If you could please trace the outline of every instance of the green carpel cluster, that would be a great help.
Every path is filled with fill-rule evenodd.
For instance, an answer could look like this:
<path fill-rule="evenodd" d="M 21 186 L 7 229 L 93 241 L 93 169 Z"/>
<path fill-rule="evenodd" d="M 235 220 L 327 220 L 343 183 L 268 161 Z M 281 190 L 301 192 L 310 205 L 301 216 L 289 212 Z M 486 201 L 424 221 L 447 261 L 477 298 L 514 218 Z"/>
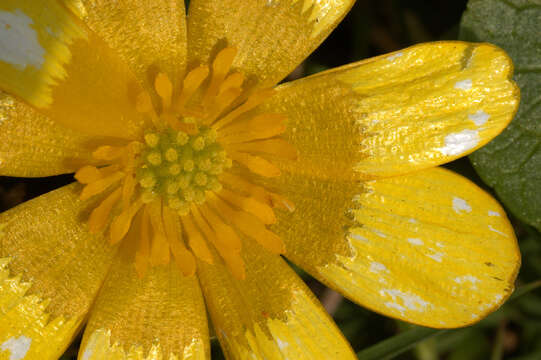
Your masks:
<path fill-rule="evenodd" d="M 142 165 L 137 172 L 137 179 L 143 190 L 143 200 L 150 201 L 160 195 L 169 207 L 177 211 L 182 215 L 187 215 L 192 202 L 202 204 L 205 200 L 207 191 L 221 191 L 221 185 L 217 177 L 224 169 L 231 166 L 231 161 L 224 150 L 216 141 L 216 131 L 207 127 L 201 127 L 197 134 L 191 135 L 185 132 L 168 129 L 162 132 L 151 132 L 146 134 L 144 138 L 147 146 L 142 155 Z"/>

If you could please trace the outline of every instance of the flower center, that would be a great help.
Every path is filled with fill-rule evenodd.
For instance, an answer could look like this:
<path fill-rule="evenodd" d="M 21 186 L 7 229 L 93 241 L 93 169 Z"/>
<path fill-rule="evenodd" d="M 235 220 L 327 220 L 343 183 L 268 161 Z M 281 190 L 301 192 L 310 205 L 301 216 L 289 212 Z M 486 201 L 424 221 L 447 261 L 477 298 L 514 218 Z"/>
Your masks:
<path fill-rule="evenodd" d="M 154 85 L 155 91 L 161 103 L 157 111 L 150 95 L 145 92 L 138 95 L 135 105 L 137 110 L 148 117 L 148 126 L 143 137 L 128 143 L 100 146 L 92 153 L 97 165 L 84 166 L 76 172 L 75 179 L 84 185 L 80 199 L 85 200 L 102 193 L 103 199 L 92 211 L 88 220 L 89 231 L 93 233 L 107 231 L 113 245 L 123 240 L 135 243 L 134 263 L 137 272 L 141 278 L 150 266 L 166 265 L 173 258 L 183 275 L 192 275 L 196 269 L 196 257 L 207 263 L 222 261 L 235 277 L 244 278 L 245 272 L 241 251 L 243 241 L 256 241 L 266 250 L 275 254 L 285 253 L 284 242 L 266 226 L 276 222 L 275 208 L 294 211 L 294 205 L 282 196 L 256 184 L 253 175 L 270 178 L 280 176 L 280 170 L 270 159 L 296 159 L 296 150 L 279 136 L 286 130 L 284 115 L 260 111 L 258 107 L 274 93 L 272 89 L 243 89 L 244 75 L 230 71 L 236 52 L 235 48 L 226 48 L 218 53 L 211 66 L 201 65 L 188 72 L 175 93 L 171 80 L 164 74 L 157 74 Z"/>
<path fill-rule="evenodd" d="M 171 209 L 175 210 L 181 215 L 187 215 L 193 202 L 200 205 L 205 202 L 207 193 L 220 191 L 223 187 L 217 178 L 224 170 L 231 167 L 232 163 L 222 146 L 216 142 L 217 134 L 215 130 L 208 127 L 201 127 L 197 134 L 191 135 L 181 130 L 177 131 L 169 128 L 161 132 L 150 132 L 145 135 L 144 139 L 147 146 L 142 153 L 143 164 L 137 171 L 136 176 L 139 184 L 144 190 L 142 194 L 144 202 L 150 202 L 155 198 L 156 194 L 160 195 Z"/>

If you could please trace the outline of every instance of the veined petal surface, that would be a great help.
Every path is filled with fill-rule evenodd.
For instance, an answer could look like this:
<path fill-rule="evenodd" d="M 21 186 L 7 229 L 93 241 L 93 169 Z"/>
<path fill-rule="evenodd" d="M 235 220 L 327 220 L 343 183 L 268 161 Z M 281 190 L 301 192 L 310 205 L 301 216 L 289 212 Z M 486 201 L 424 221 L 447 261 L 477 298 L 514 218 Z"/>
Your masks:
<path fill-rule="evenodd" d="M 182 78 L 186 64 L 187 41 L 186 36 L 186 18 L 184 0 L 155 0 L 151 1 L 141 0 L 129 0 L 113 1 L 107 0 L 64 0 L 68 7 L 85 22 L 87 26 L 108 44 L 132 70 L 139 80 L 145 83 L 147 89 L 153 89 L 153 81 L 158 72 L 166 73 L 175 86 Z"/>
<path fill-rule="evenodd" d="M 305 221 L 281 221 L 292 215 L 278 213 L 278 222 L 272 229 L 285 240 L 288 257 L 322 281 L 363 306 L 380 313 L 425 326 L 444 328 L 464 326 L 476 321 L 498 308 L 513 291 L 515 278 L 520 264 L 520 254 L 512 228 L 498 203 L 475 185 L 464 178 L 444 169 L 435 168 L 417 172 L 411 175 L 367 181 L 358 185 L 355 193 L 353 184 L 338 187 L 334 184 L 307 180 L 304 184 L 295 179 L 289 179 L 285 195 L 296 204 L 296 217 L 306 217 Z M 350 197 L 340 209 L 336 203 L 341 195 L 340 188 Z"/>
<path fill-rule="evenodd" d="M 40 113 L 29 105 L 14 97 L 0 91 L 0 175 L 7 176 L 30 177 L 41 177 L 73 172 L 82 166 L 93 162 L 91 155 L 92 150 L 100 144 L 100 140 L 94 137 L 86 136 L 57 124 L 48 117 Z"/>
<path fill-rule="evenodd" d="M 217 336 L 227 359 L 356 359 L 340 332 L 310 291 L 281 257 L 269 253 L 252 241 L 244 241 L 242 253 L 246 266 L 246 278 L 242 280 L 234 278 L 223 264 L 198 263 L 198 273 L 209 313 Z"/>
<path fill-rule="evenodd" d="M 502 131 L 515 114 L 519 100 L 519 91 L 512 79 L 512 62 L 502 50 L 492 45 L 457 42 L 438 42 L 418 45 L 390 54 L 352 64 L 276 87 L 275 95 L 261 108 L 262 112 L 271 110 L 288 115 L 287 140 L 296 147 L 299 153 L 299 162 L 286 165 L 289 171 L 302 171 L 319 177 L 338 176 L 355 178 L 352 168 L 364 179 L 393 176 L 435 166 L 468 154 L 485 144 Z"/>
<path fill-rule="evenodd" d="M 23 2 L 16 0 L 4 0 L 0 5 L 0 88 L 10 94 L 21 98 L 55 121 L 73 129 L 92 135 L 102 135 L 123 138 L 132 138 L 140 133 L 144 116 L 135 110 L 135 98 L 143 90 L 130 70 L 112 50 L 65 7 L 57 1 L 32 0 Z"/>
<path fill-rule="evenodd" d="M 249 78 L 255 77 L 261 86 L 272 86 L 285 77 L 298 65 L 323 41 L 350 9 L 355 0 L 191 0 L 188 12 L 188 49 L 189 63 L 207 63 L 224 45 L 236 47 L 238 51 L 232 66 L 239 69 Z"/>
<path fill-rule="evenodd" d="M 175 264 L 151 267 L 142 279 L 136 273 L 132 251 L 124 247 L 120 251 L 91 311 L 89 322 L 86 328 L 79 356 L 84 360 L 125 359 L 157 360 L 206 359 L 210 357 L 208 326 L 205 307 L 198 281 L 196 276 L 183 276 Z M 133 231 L 128 236 L 135 239 L 138 235 Z"/>
<path fill-rule="evenodd" d="M 89 208 L 96 204 L 92 201 L 82 202 L 77 198 L 81 188 L 77 185 L 70 185 L 54 191 L 20 205 L 0 215 L 0 309 L 0 357 L 43 360 L 58 359 L 76 334 L 111 264 L 115 251 L 102 236 L 90 234 L 84 221 L 88 215 Z"/>

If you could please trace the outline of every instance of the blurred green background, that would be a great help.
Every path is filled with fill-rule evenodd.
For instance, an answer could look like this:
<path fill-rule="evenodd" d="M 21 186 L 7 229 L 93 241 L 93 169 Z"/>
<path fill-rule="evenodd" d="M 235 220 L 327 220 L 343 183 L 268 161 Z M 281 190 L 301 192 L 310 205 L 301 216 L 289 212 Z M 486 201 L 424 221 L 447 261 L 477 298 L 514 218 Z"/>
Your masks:
<path fill-rule="evenodd" d="M 316 52 L 292 73 L 287 80 L 299 78 L 313 73 L 398 49 L 421 42 L 448 39 L 457 39 L 460 20 L 467 4 L 466 0 L 406 0 L 358 0 L 352 11 Z M 439 333 L 427 340 L 420 342 L 410 350 L 396 357 L 400 359 L 417 359 L 422 360 L 445 359 L 451 360 L 498 359 L 541 359 L 541 291 L 535 290 L 505 305 L 497 312 L 473 327 Z M 352 303 L 300 271 L 305 280 L 327 309 L 352 345 L 355 351 L 359 351 L 413 327 L 407 324 L 375 314 Z M 22 202 L 73 181 L 72 176 L 59 176 L 42 179 L 24 179 L 0 177 L 0 210 L 3 211 Z M 517 286 L 541 279 L 541 235 L 533 228 L 522 223 L 510 214 L 523 253 L 523 263 Z M 446 165 L 473 180 L 490 192 L 477 175 L 467 157 Z M 64 359 L 75 359 L 78 348 L 77 341 L 64 355 Z M 223 359 L 217 343 L 213 343 L 212 359 Z"/>

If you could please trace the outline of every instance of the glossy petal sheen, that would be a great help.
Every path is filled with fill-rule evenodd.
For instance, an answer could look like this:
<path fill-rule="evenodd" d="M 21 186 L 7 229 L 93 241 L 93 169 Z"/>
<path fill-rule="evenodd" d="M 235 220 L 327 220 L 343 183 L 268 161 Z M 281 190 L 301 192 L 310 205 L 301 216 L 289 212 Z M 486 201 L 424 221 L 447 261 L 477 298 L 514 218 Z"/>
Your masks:
<path fill-rule="evenodd" d="M 502 50 L 492 45 L 457 42 L 441 42 L 417 45 L 398 52 L 356 63 L 307 78 L 277 86 L 277 92 L 260 111 L 274 111 L 287 114 L 289 119 L 287 138 L 298 149 L 300 163 L 288 165 L 289 171 L 301 171 L 319 176 L 352 176 L 351 167 L 356 161 L 355 169 L 364 178 L 384 177 L 407 173 L 441 164 L 468 154 L 485 144 L 502 131 L 512 118 L 518 106 L 519 90 L 510 79 L 512 75 L 512 62 Z"/>
<path fill-rule="evenodd" d="M 123 248 L 119 254 L 91 312 L 90 320 L 86 328 L 79 356 L 86 360 L 121 359 L 167 360 L 172 359 L 207 359 L 209 355 L 209 345 L 208 324 L 203 299 L 197 278 L 193 276 L 184 277 L 174 263 L 164 266 L 152 267 L 143 278 L 137 276 L 132 253 Z"/>
<path fill-rule="evenodd" d="M 33 1 L 4 0 L 0 5 L 0 89 L 23 99 L 54 120 L 66 126 L 89 134 L 114 136 L 122 138 L 131 138 L 139 134 L 143 119 L 142 115 L 135 110 L 135 98 L 143 90 L 129 69 L 111 49 L 70 12 L 56 1 Z"/>
<path fill-rule="evenodd" d="M 0 91 L 0 175 L 7 176 L 30 177 L 40 177 L 73 172 L 85 164 L 92 163 L 91 152 L 101 143 L 98 138 L 87 136 L 61 126 L 25 103 Z"/>
<path fill-rule="evenodd" d="M 68 5 L 86 24 L 93 31 L 109 45 L 130 67 L 136 76 L 150 89 L 157 72 L 166 73 L 174 83 L 180 81 L 186 65 L 186 54 L 187 50 L 185 6 L 183 0 L 123 0 L 119 1 L 101 0 L 64 0 Z"/>
<path fill-rule="evenodd" d="M 347 210 L 332 217 L 313 217 L 314 212 L 325 212 L 333 207 L 335 193 L 326 192 L 326 183 L 310 190 L 314 193 L 312 200 L 297 205 L 297 211 L 313 218 L 301 223 L 286 223 L 277 231 L 285 240 L 292 259 L 315 276 L 360 304 L 380 313 L 410 322 L 433 327 L 454 327 L 468 325 L 498 308 L 513 290 L 514 282 L 520 263 L 520 255 L 512 228 L 498 203 L 468 180 L 446 170 L 437 168 L 418 172 L 413 175 L 369 181 L 359 186 L 358 191 L 346 204 Z M 334 247 L 344 252 L 333 255 L 328 252 L 324 253 L 326 264 L 310 249 L 318 249 L 322 241 L 335 243 Z M 333 236 L 316 236 L 306 227 L 344 228 Z M 308 238 L 317 244 L 311 248 L 305 246 Z"/>
<path fill-rule="evenodd" d="M 353 4 L 355 0 L 191 0 L 188 14 L 188 32 L 189 64 L 198 63 L 207 63 L 219 50 L 227 45 L 239 48 L 232 67 L 238 68 L 249 78 L 254 77 L 259 80 L 261 86 L 273 85 L 285 77 L 311 53 L 327 36 L 344 16 Z"/>
<path fill-rule="evenodd" d="M 9 355 L 11 359 L 34 359 L 39 360 L 59 358 L 78 330 L 105 276 L 114 255 L 114 249 L 100 236 L 88 234 L 86 224 L 81 221 L 88 216 L 88 207 L 96 204 L 78 201 L 79 186 L 71 185 L 29 201 L 0 215 L 0 309 L 0 357 Z"/>
<path fill-rule="evenodd" d="M 198 270 L 206 302 L 216 333 L 227 359 L 352 359 L 356 358 L 343 337 L 332 321 L 312 294 L 298 277 L 280 257 L 267 252 L 253 241 L 244 241 L 242 253 L 246 266 L 246 280 L 235 279 L 222 264 L 211 265 L 199 261 Z"/>

